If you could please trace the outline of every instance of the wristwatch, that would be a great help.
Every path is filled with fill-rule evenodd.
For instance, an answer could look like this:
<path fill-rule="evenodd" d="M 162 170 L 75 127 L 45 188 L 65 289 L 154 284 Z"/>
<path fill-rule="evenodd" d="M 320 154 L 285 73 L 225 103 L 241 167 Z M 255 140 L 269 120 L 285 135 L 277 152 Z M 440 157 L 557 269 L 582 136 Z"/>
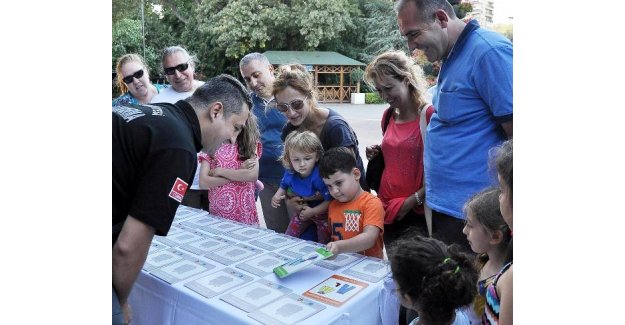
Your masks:
<path fill-rule="evenodd" d="M 416 198 L 417 205 L 423 205 L 424 202 L 423 201 L 420 197 L 419 193 L 417 192 L 414 193 L 415 200 Z"/>

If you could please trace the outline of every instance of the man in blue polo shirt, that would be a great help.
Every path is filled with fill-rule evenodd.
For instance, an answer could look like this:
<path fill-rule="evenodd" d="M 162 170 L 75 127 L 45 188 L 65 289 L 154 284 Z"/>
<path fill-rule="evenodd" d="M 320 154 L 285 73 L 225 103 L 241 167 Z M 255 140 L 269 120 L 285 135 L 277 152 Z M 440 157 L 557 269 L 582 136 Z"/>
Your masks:
<path fill-rule="evenodd" d="M 512 136 L 513 123 L 512 90 L 512 68 L 513 48 L 511 42 L 500 34 L 481 28 L 475 19 L 467 23 L 457 18 L 451 5 L 445 0 L 400 0 L 397 4 L 397 19 L 401 35 L 406 37 L 410 51 L 422 50 L 430 62 L 442 60 L 437 87 L 433 101 L 436 110 L 428 127 L 424 156 L 424 165 L 426 180 L 426 201 L 433 211 L 433 235 L 449 244 L 458 242 L 469 252 L 470 247 L 462 230 L 464 224 L 463 205 L 473 194 L 490 185 L 495 185 L 497 180 L 488 173 L 488 151 Z"/>
<path fill-rule="evenodd" d="M 259 161 L 259 180 L 264 183 L 264 188 L 259 194 L 263 215 L 267 228 L 284 234 L 290 220 L 286 205 L 282 205 L 278 208 L 273 208 L 270 201 L 278 188 L 284 172 L 284 168 L 278 160 L 282 153 L 281 131 L 286 123 L 286 117 L 276 109 L 266 109 L 267 104 L 273 99 L 272 86 L 275 79 L 273 67 L 265 55 L 256 52 L 245 55 L 240 62 L 240 71 L 247 85 L 248 89 L 252 91 L 253 112 L 257 118 L 263 149 L 263 153 Z"/>

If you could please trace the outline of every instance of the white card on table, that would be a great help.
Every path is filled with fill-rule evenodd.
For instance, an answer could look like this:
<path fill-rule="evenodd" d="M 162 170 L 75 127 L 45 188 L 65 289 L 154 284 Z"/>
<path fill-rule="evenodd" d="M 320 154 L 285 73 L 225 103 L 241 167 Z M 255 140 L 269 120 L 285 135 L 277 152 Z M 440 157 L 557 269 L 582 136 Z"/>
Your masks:
<path fill-rule="evenodd" d="M 291 258 L 274 253 L 268 253 L 246 261 L 241 263 L 236 267 L 251 273 L 262 277 L 273 272 L 273 269 L 278 266 L 282 265 L 291 260 Z"/>
<path fill-rule="evenodd" d="M 193 217 L 181 222 L 182 225 L 189 227 L 193 229 L 199 228 L 205 226 L 216 223 L 220 222 L 221 220 L 217 218 L 209 216 L 211 215 L 207 215 L 209 214 L 197 217 Z"/>
<path fill-rule="evenodd" d="M 151 274 L 171 284 L 175 283 L 193 276 L 213 269 L 217 267 L 217 265 L 195 258 L 183 258 L 182 260 L 154 270 L 150 271 Z"/>
<path fill-rule="evenodd" d="M 303 295 L 333 306 L 338 307 L 342 306 L 347 301 L 368 286 L 368 284 L 360 281 L 338 275 L 335 274 L 304 293 Z"/>
<path fill-rule="evenodd" d="M 169 249 L 161 250 L 148 255 L 144 264 L 143 269 L 149 271 L 178 261 L 184 258 L 189 256 L 179 250 L 174 248 Z"/>
<path fill-rule="evenodd" d="M 176 212 L 174 220 L 175 222 L 179 222 L 187 219 L 193 217 L 205 214 L 208 214 L 208 212 L 204 210 L 192 208 L 184 205 L 179 205 L 179 206 Z"/>
<path fill-rule="evenodd" d="M 244 227 L 243 225 L 229 221 L 224 220 L 220 220 L 222 221 L 201 227 L 198 229 L 212 234 L 218 235 L 233 231 Z"/>
<path fill-rule="evenodd" d="M 226 268 L 189 282 L 184 286 L 194 291 L 207 298 L 211 298 L 228 290 L 246 283 L 252 281 L 252 277 L 237 271 L 230 268 Z"/>
<path fill-rule="evenodd" d="M 356 253 L 343 253 L 338 255 L 333 259 L 328 259 L 317 262 L 316 265 L 332 270 L 337 270 L 365 257 L 364 256 Z"/>
<path fill-rule="evenodd" d="M 223 234 L 224 236 L 228 236 L 239 240 L 246 241 L 275 233 L 274 231 L 267 229 L 260 228 L 256 228 L 252 226 L 248 226 L 250 227 L 245 227 Z"/>
<path fill-rule="evenodd" d="M 314 251 L 320 247 L 325 247 L 325 245 L 310 241 L 305 241 L 298 244 L 285 249 L 278 252 L 278 253 L 289 256 L 293 258 L 298 258 L 310 253 Z"/>
<path fill-rule="evenodd" d="M 152 254 L 158 251 L 165 249 L 170 248 L 170 247 L 166 245 L 153 240 L 150 245 L 149 252 L 148 250 L 148 255 Z"/>
<path fill-rule="evenodd" d="M 271 251 L 291 245 L 295 243 L 301 242 L 303 240 L 283 234 L 277 234 L 277 233 L 270 236 L 263 237 L 249 242 L 251 244 L 262 248 Z"/>
<path fill-rule="evenodd" d="M 279 325 L 292 325 L 312 316 L 322 310 L 326 308 L 325 306 L 296 294 L 292 293 L 269 304 L 247 315 L 248 316 L 264 324 Z"/>
<path fill-rule="evenodd" d="M 292 292 L 292 290 L 284 286 L 268 281 L 264 279 L 260 279 L 241 288 L 224 295 L 220 297 L 220 299 L 246 312 L 250 312 L 279 298 Z"/>
<path fill-rule="evenodd" d="M 390 266 L 388 262 L 377 258 L 371 257 L 366 257 L 343 272 L 344 274 L 349 275 L 371 282 L 377 282 L 384 278 L 390 271 Z"/>
<path fill-rule="evenodd" d="M 201 232 L 188 230 L 172 235 L 168 235 L 167 237 L 163 237 L 157 238 L 158 241 L 169 246 L 174 247 L 180 246 L 194 242 L 205 238 L 207 236 Z"/>
<path fill-rule="evenodd" d="M 236 242 L 223 238 L 216 236 L 212 236 L 181 246 L 180 248 L 198 255 L 204 255 L 215 250 L 223 248 L 229 246 L 235 246 Z"/>
<path fill-rule="evenodd" d="M 229 246 L 209 253 L 205 255 L 206 257 L 216 261 L 225 265 L 229 265 L 236 262 L 241 261 L 255 255 L 258 255 L 264 253 L 264 251 L 258 248 L 240 243 L 234 246 Z"/>

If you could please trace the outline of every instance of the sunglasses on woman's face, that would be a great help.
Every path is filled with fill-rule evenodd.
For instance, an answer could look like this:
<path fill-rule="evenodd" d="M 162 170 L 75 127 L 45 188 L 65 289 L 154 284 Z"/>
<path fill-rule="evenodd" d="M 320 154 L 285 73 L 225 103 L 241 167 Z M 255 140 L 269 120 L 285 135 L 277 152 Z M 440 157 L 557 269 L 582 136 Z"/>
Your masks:
<path fill-rule="evenodd" d="M 173 67 L 165 68 L 164 69 L 165 74 L 170 75 L 171 75 L 175 74 L 175 70 L 177 70 L 180 72 L 182 72 L 188 69 L 189 65 L 188 63 L 183 63 Z"/>
<path fill-rule="evenodd" d="M 284 113 L 288 111 L 290 107 L 291 108 L 295 111 L 299 111 L 303 108 L 304 102 L 308 97 L 307 95 L 304 99 L 295 99 L 288 103 L 282 103 L 278 104 L 276 101 L 275 106 L 280 112 Z"/>
<path fill-rule="evenodd" d="M 133 82 L 134 80 L 134 78 L 139 79 L 143 76 L 144 72 L 143 69 L 137 71 L 131 75 L 127 76 L 122 79 L 124 83 L 129 84 Z"/>

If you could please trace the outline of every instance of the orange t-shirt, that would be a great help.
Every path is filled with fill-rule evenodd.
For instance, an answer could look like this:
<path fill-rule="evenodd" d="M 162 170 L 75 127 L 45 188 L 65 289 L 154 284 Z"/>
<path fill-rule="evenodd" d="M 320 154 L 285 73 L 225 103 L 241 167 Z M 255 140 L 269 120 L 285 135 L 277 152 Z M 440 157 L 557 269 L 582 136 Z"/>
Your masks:
<path fill-rule="evenodd" d="M 380 199 L 368 192 L 363 191 L 360 195 L 350 202 L 343 203 L 336 200 L 331 201 L 328 208 L 329 222 L 332 231 L 331 236 L 331 241 L 346 240 L 354 237 L 365 231 L 364 227 L 368 225 L 376 226 L 380 229 L 380 233 L 373 246 L 363 252 L 358 252 L 364 255 L 383 259 L 383 240 L 384 218 L 385 212 Z"/>

